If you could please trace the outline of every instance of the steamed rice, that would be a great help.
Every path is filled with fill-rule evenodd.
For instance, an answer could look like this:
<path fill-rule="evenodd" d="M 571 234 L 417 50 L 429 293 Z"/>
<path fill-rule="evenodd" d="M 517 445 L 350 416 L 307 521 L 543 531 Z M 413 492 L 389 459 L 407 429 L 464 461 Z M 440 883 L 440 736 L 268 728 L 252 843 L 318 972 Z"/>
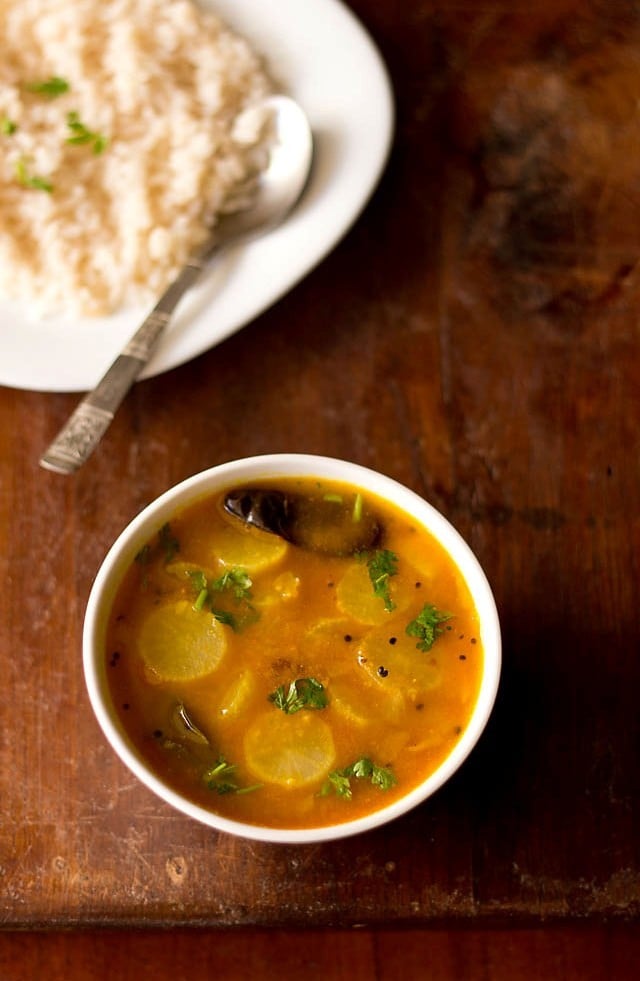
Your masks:
<path fill-rule="evenodd" d="M 186 0 L 0 0 L 0 294 L 23 301 L 43 312 L 71 312 L 88 315 L 106 315 L 126 302 L 145 302 L 160 292 L 199 242 L 234 188 L 247 177 L 253 147 L 233 138 L 233 122 L 239 112 L 271 91 L 270 82 L 256 54 L 214 16 Z M 54 98 L 28 87 L 57 76 L 69 85 L 68 91 Z M 68 144 L 74 118 L 96 138 L 77 145 Z M 107 142 L 102 151 L 97 139 Z"/>

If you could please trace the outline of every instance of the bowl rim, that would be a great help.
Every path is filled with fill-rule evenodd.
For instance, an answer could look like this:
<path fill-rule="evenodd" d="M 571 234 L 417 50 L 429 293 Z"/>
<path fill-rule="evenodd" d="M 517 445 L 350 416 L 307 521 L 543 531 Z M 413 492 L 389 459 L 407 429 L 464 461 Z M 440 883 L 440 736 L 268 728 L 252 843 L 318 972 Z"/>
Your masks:
<path fill-rule="evenodd" d="M 92 584 L 85 612 L 82 639 L 82 652 L 85 683 L 91 707 L 107 742 L 126 767 L 154 794 L 175 809 L 210 828 L 248 839 L 273 843 L 302 844 L 341 839 L 371 830 L 398 818 L 429 798 L 459 769 L 477 743 L 491 715 L 499 687 L 502 659 L 501 633 L 497 608 L 488 579 L 470 546 L 448 519 L 423 497 L 391 477 L 367 467 L 338 458 L 303 453 L 272 453 L 231 460 L 195 473 L 164 491 L 147 505 L 124 527 L 105 555 Z M 457 565 L 471 593 L 478 612 L 484 657 L 483 673 L 476 704 L 468 724 L 458 743 L 430 776 L 399 799 L 367 815 L 337 824 L 307 828 L 273 828 L 232 820 L 194 803 L 164 782 L 152 770 L 128 736 L 111 701 L 107 677 L 107 660 L 104 650 L 104 633 L 109 610 L 122 576 L 143 544 L 172 513 L 234 482 L 310 475 L 349 483 L 387 499 L 419 521 L 440 542 Z"/>

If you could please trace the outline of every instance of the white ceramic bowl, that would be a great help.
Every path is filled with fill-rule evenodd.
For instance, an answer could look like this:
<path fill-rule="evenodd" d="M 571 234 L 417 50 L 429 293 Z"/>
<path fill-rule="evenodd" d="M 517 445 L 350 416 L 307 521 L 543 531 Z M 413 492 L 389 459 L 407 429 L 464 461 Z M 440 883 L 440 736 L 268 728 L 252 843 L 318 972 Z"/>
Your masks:
<path fill-rule="evenodd" d="M 325 457 L 296 454 L 279 454 L 254 457 L 225 463 L 190 477 L 167 491 L 143 510 L 124 530 L 109 551 L 94 581 L 86 611 L 83 639 L 84 672 L 90 700 L 97 719 L 112 748 L 131 771 L 160 798 L 185 814 L 213 828 L 251 839 L 284 843 L 307 843 L 341 838 L 369 830 L 393 820 L 422 802 L 440 788 L 462 764 L 478 740 L 491 713 L 498 687 L 501 663 L 501 640 L 498 616 L 490 586 L 474 554 L 459 534 L 442 515 L 418 495 L 392 479 L 356 464 Z M 205 809 L 187 799 L 157 776 L 129 738 L 113 705 L 107 678 L 107 659 L 105 655 L 105 634 L 110 608 L 123 575 L 144 543 L 177 511 L 202 497 L 235 485 L 273 477 L 312 476 L 346 482 L 391 501 L 426 527 L 451 555 L 466 581 L 479 615 L 480 635 L 484 653 L 484 668 L 478 699 L 471 718 L 460 740 L 438 769 L 421 784 L 393 803 L 365 817 L 332 826 L 307 829 L 275 829 L 233 821 Z"/>

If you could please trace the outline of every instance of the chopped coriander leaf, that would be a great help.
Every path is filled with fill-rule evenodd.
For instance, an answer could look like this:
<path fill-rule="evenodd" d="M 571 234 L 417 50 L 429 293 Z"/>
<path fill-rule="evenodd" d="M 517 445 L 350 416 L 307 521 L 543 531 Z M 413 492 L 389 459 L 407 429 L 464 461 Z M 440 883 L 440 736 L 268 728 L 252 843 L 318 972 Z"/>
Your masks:
<path fill-rule="evenodd" d="M 99 134 L 95 134 L 95 138 L 93 142 L 93 152 L 96 156 L 102 154 L 109 144 L 109 138 L 102 134 L 97 133 Z"/>
<path fill-rule="evenodd" d="M 396 778 L 392 771 L 389 767 L 382 767 L 374 765 L 373 764 L 370 778 L 372 785 L 377 787 L 382 790 L 386 791 L 396 784 L 397 782 Z"/>
<path fill-rule="evenodd" d="M 333 790 L 337 795 L 346 799 L 351 799 L 353 793 L 351 785 L 352 778 L 369 780 L 372 785 L 382 790 L 388 790 L 398 782 L 391 768 L 378 766 L 367 757 L 363 757 L 341 770 L 333 771 L 329 774 L 320 794 L 324 797 Z"/>
<path fill-rule="evenodd" d="M 328 704 L 328 699 L 323 685 L 314 678 L 300 678 L 290 683 L 288 687 L 281 685 L 267 697 L 277 707 L 287 714 L 292 714 L 304 708 L 315 709 L 324 709 Z"/>
<path fill-rule="evenodd" d="M 330 773 L 320 792 L 320 796 L 327 796 L 333 789 L 339 798 L 352 799 L 352 791 L 349 777 L 342 771 L 337 770 Z"/>
<path fill-rule="evenodd" d="M 0 120 L 0 133 L 3 135 L 13 135 L 17 131 L 18 127 L 17 123 L 7 117 L 2 117 Z"/>
<path fill-rule="evenodd" d="M 26 85 L 27 90 L 33 93 L 42 95 L 48 98 L 56 98 L 69 91 L 70 86 L 68 81 L 58 76 L 51 76 L 50 78 L 42 81 L 30 83 Z"/>
<path fill-rule="evenodd" d="M 203 780 L 209 789 L 216 792 L 220 795 L 231 793 L 240 794 L 244 794 L 260 788 L 262 784 L 257 784 L 245 787 L 239 787 L 235 781 L 228 778 L 236 772 L 237 765 L 229 764 L 221 757 L 213 768 L 207 770 L 203 776 Z"/>
<path fill-rule="evenodd" d="M 237 629 L 236 619 L 231 612 L 211 607 L 211 611 L 214 618 L 221 623 L 225 625 L 230 626 L 233 630 Z"/>
<path fill-rule="evenodd" d="M 195 592 L 199 595 L 203 591 L 208 591 L 208 584 L 206 576 L 202 570 L 195 571 L 189 571 L 188 574 Z"/>
<path fill-rule="evenodd" d="M 79 114 L 75 111 L 67 113 L 67 125 L 70 130 L 72 135 L 67 138 L 66 143 L 73 145 L 83 145 L 91 143 L 94 154 L 98 155 L 102 153 L 108 144 L 108 139 L 103 134 L 90 130 L 79 118 Z"/>
<path fill-rule="evenodd" d="M 389 578 L 397 574 L 398 556 L 390 550 L 377 550 L 367 562 L 370 579 L 374 589 L 374 594 L 384 600 L 385 609 L 390 612 L 395 608 L 395 604 L 391 598 L 389 587 Z"/>
<path fill-rule="evenodd" d="M 26 188 L 42 191 L 48 193 L 52 193 L 53 189 L 53 185 L 49 179 L 36 175 L 29 174 L 28 161 L 26 158 L 22 157 L 16 161 L 14 169 L 15 175 L 19 183 Z"/>
<path fill-rule="evenodd" d="M 159 542 L 164 552 L 166 563 L 170 562 L 180 550 L 180 544 L 171 531 L 170 524 L 166 522 L 161 528 L 158 534 Z"/>
<path fill-rule="evenodd" d="M 237 768 L 235 765 L 229 764 L 222 757 L 215 766 L 204 773 L 203 778 L 209 790 L 214 790 L 219 794 L 223 794 L 234 791 L 238 788 L 235 783 L 228 780 L 229 776 L 234 773 Z"/>
<path fill-rule="evenodd" d="M 237 568 L 228 569 L 220 578 L 213 580 L 208 580 L 204 572 L 199 570 L 189 572 L 189 577 L 196 596 L 194 608 L 201 611 L 209 603 L 214 616 L 222 622 L 236 629 L 237 625 L 234 616 L 229 612 L 215 608 L 213 604 L 212 593 L 217 592 L 231 591 L 235 599 L 238 603 L 244 602 L 250 610 L 254 609 L 248 603 L 252 581 L 245 571 Z"/>
<path fill-rule="evenodd" d="M 195 601 L 193 605 L 195 610 L 202 610 L 209 596 L 208 590 L 204 588 L 199 592 Z"/>
<path fill-rule="evenodd" d="M 249 601 L 252 581 L 245 571 L 237 568 L 228 569 L 220 578 L 213 580 L 208 580 L 203 570 L 195 570 L 188 573 L 195 596 L 193 606 L 195 610 L 208 610 L 213 614 L 214 618 L 238 632 L 258 619 L 258 613 Z M 214 600 L 215 593 L 231 592 L 240 609 L 236 612 L 232 612 L 217 605 Z"/>
<path fill-rule="evenodd" d="M 416 637 L 420 639 L 416 645 L 417 649 L 424 651 L 430 650 L 438 636 L 444 633 L 444 628 L 440 625 L 452 618 L 451 614 L 438 611 L 432 604 L 425 604 L 418 616 L 407 625 L 406 630 L 407 635 Z"/>
<path fill-rule="evenodd" d="M 252 581 L 248 574 L 242 568 L 234 567 L 225 571 L 222 576 L 210 583 L 210 589 L 217 591 L 232 590 L 234 597 L 238 600 L 249 598 Z"/>
<path fill-rule="evenodd" d="M 136 553 L 135 557 L 135 561 L 140 564 L 146 564 L 149 562 L 151 555 L 151 546 L 147 543 Z"/>

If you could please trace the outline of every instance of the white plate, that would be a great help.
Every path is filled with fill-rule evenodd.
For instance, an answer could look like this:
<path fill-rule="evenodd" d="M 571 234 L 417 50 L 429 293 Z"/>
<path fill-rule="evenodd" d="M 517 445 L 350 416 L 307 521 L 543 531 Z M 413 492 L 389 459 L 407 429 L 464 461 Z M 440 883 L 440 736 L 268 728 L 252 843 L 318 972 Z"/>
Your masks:
<path fill-rule="evenodd" d="M 378 52 L 364 28 L 339 0 L 201 0 L 265 56 L 269 69 L 279 85 L 300 102 L 311 120 L 317 153 L 311 181 L 301 205 L 283 226 L 254 242 L 226 253 L 178 308 L 173 323 L 143 377 L 153 376 L 186 362 L 241 328 L 288 291 L 333 248 L 362 210 L 379 179 L 388 154 L 393 128 L 393 101 L 387 73 Z M 127 309 L 109 318 L 77 320 L 54 318 L 43 321 L 30 319 L 27 310 L 14 303 L 0 302 L 0 385 L 43 391 L 82 391 L 93 387 L 146 313 L 146 309 Z"/>

